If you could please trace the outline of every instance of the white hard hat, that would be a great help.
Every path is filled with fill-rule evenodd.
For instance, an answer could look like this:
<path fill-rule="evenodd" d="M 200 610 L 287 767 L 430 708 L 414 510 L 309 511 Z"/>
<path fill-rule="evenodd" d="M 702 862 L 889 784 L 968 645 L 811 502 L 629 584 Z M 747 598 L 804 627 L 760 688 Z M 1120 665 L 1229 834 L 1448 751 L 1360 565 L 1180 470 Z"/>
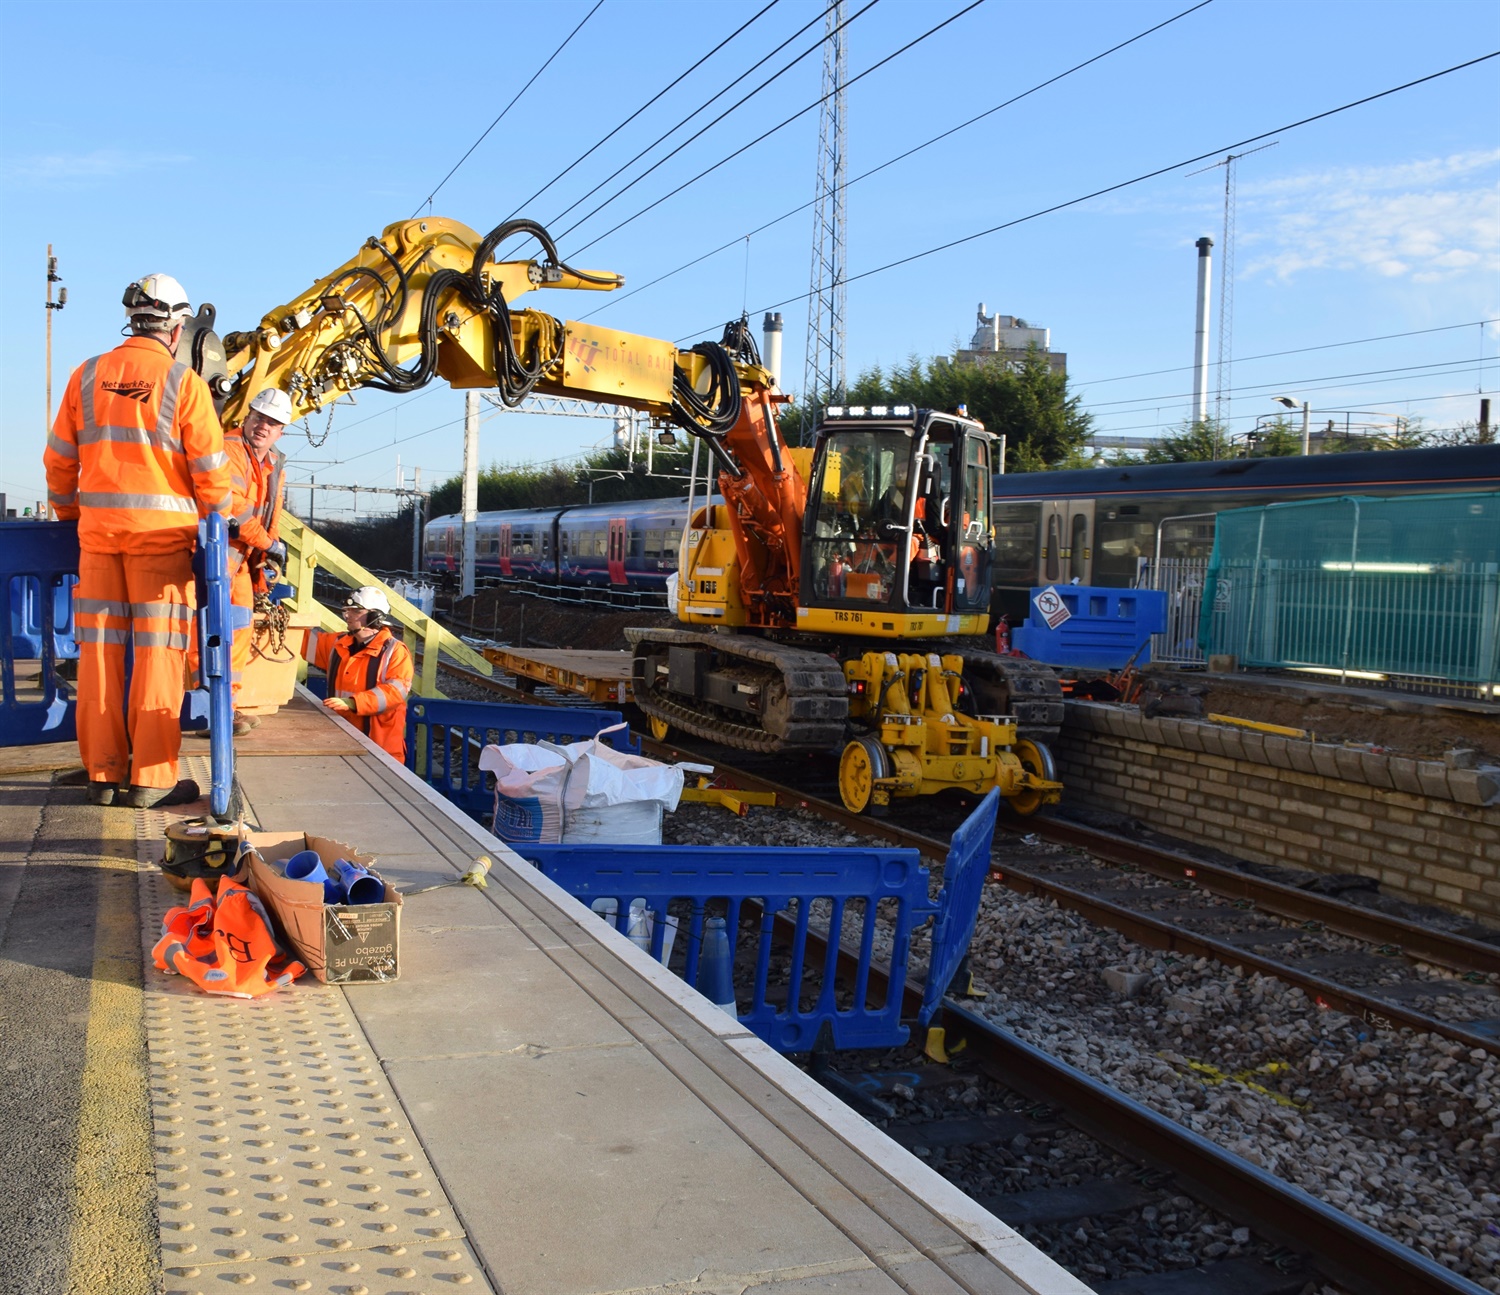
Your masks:
<path fill-rule="evenodd" d="M 177 279 L 165 274 L 149 274 L 127 285 L 122 300 L 128 318 L 146 316 L 172 321 L 187 317 L 193 313 L 185 291 Z"/>
<path fill-rule="evenodd" d="M 249 408 L 267 418 L 284 426 L 292 421 L 294 416 L 292 404 L 287 394 L 279 388 L 269 387 L 259 392 L 250 403 Z"/>
<path fill-rule="evenodd" d="M 388 615 L 391 611 L 389 600 L 384 591 L 379 586 L 363 586 L 353 591 L 345 600 L 345 607 L 353 607 L 376 611 Z"/>

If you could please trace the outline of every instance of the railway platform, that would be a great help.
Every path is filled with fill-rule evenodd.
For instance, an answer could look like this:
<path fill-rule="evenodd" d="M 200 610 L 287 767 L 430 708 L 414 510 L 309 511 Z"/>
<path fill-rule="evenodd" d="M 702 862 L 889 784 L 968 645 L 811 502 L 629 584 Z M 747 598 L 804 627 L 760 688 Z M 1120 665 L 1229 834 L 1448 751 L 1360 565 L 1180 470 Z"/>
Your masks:
<path fill-rule="evenodd" d="M 1087 1288 L 660 966 L 302 692 L 295 702 L 236 743 L 238 781 L 253 828 L 309 832 L 366 848 L 401 891 L 457 880 L 481 852 L 497 860 L 487 890 L 458 885 L 408 897 L 402 915 L 400 979 L 388 984 L 328 986 L 309 979 L 257 1001 L 207 997 L 148 962 L 164 908 L 178 901 L 155 865 L 166 814 L 86 806 L 71 744 L 0 751 L 0 1002 L 6 1015 L 5 1082 L 0 1088 L 0 1220 L 7 1288 L 22 1292 L 267 1289 L 362 1294 L 459 1288 L 541 1295 L 628 1291 L 733 1293 L 1084 1292 Z M 186 773 L 206 783 L 207 756 L 188 755 Z"/>

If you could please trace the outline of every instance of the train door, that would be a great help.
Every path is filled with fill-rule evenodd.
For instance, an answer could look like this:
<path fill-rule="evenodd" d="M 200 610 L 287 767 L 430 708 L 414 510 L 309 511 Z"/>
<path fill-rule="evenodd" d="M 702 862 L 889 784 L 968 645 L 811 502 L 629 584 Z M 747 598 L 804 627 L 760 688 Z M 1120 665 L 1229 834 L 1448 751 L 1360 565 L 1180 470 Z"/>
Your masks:
<path fill-rule="evenodd" d="M 499 564 L 502 575 L 506 577 L 512 577 L 512 527 L 510 523 L 502 523 L 499 529 Z"/>
<path fill-rule="evenodd" d="M 609 520 L 608 530 L 607 565 L 611 585 L 624 586 L 628 583 L 625 562 L 628 550 L 627 523 L 623 517 Z"/>
<path fill-rule="evenodd" d="M 1075 583 L 1086 586 L 1092 581 L 1094 538 L 1094 500 L 1062 500 L 1043 503 L 1041 520 L 1042 538 L 1038 575 L 1040 584 Z"/>
<path fill-rule="evenodd" d="M 455 545 L 456 527 L 451 524 L 445 529 L 443 549 L 446 570 L 451 573 L 458 569 L 458 565 L 455 559 Z"/>

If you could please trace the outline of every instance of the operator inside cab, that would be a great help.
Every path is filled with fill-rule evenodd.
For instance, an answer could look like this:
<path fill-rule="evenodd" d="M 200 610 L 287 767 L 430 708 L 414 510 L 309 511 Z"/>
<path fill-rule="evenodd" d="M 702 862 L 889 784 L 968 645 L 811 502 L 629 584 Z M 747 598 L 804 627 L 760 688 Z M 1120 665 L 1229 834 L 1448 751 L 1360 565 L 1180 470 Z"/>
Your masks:
<path fill-rule="evenodd" d="M 415 673 L 411 653 L 385 623 L 392 610 L 386 594 L 377 586 L 364 586 L 349 595 L 342 610 L 348 632 L 341 634 L 310 630 L 304 646 L 304 659 L 325 672 L 329 684 L 324 706 L 355 726 L 399 763 L 404 763 L 407 702 Z"/>

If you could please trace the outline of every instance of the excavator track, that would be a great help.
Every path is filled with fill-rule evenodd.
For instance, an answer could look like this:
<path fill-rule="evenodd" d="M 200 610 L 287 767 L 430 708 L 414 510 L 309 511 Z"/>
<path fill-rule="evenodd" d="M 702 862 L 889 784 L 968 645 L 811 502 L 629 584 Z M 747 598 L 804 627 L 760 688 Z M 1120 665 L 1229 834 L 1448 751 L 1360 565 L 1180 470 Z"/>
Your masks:
<path fill-rule="evenodd" d="M 634 650 L 634 703 L 647 715 L 694 736 L 741 749 L 762 752 L 834 748 L 843 742 L 846 732 L 848 708 L 846 683 L 840 664 L 828 655 L 747 635 L 699 633 L 666 629 L 626 629 Z M 738 680 L 748 688 L 759 687 L 763 703 L 759 714 L 746 714 L 702 700 L 692 701 L 664 689 L 659 665 L 667 663 L 672 649 L 692 648 L 708 654 L 707 667 L 721 680 Z"/>
<path fill-rule="evenodd" d="M 981 713 L 1015 715 L 1019 738 L 1049 743 L 1059 738 L 1064 718 L 1064 698 L 1057 675 L 1049 666 L 1026 658 L 1000 655 L 989 651 L 960 649 L 965 679 Z M 932 650 L 943 651 L 943 647 L 935 645 Z"/>

